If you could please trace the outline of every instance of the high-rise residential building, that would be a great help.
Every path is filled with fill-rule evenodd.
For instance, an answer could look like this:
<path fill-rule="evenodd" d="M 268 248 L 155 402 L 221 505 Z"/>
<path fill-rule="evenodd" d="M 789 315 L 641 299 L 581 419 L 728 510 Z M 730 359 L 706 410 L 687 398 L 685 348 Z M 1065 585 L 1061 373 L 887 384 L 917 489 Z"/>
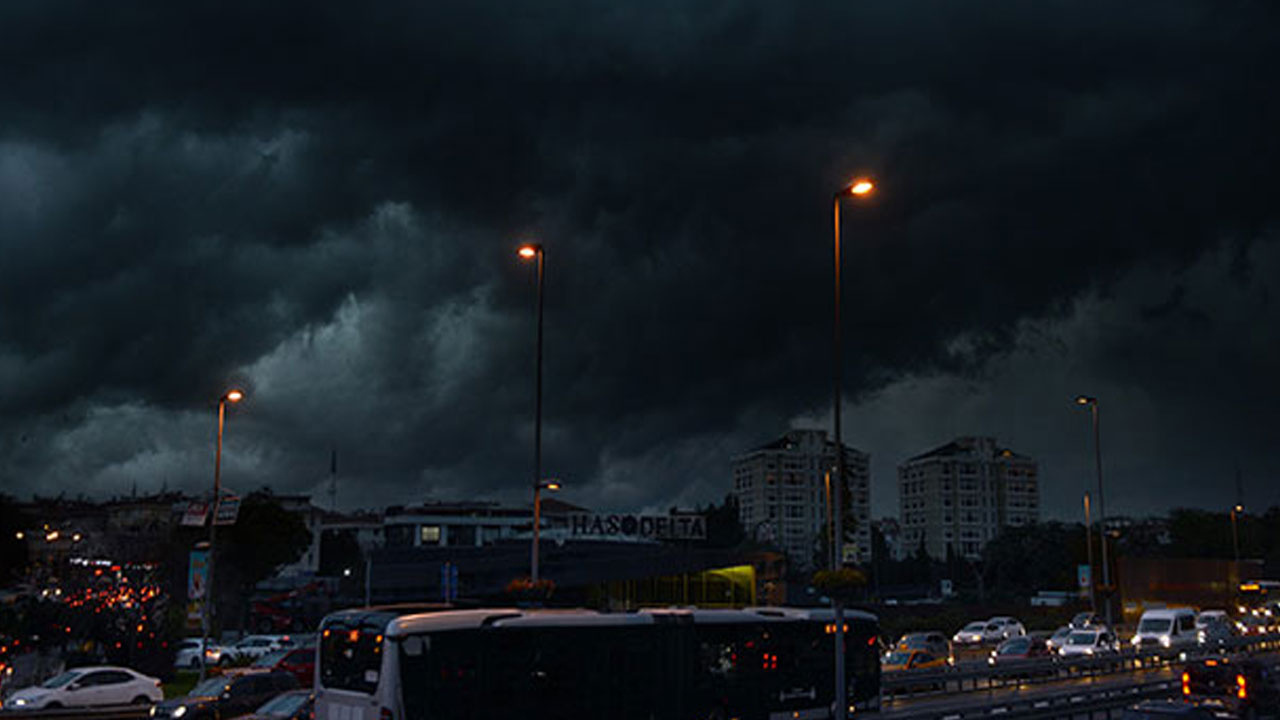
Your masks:
<path fill-rule="evenodd" d="M 1001 528 L 1038 522 L 1039 516 L 1038 467 L 1034 460 L 997 445 L 993 437 L 961 437 L 949 443 L 906 461 L 898 467 L 901 533 L 905 551 L 913 555 L 921 546 L 933 558 L 946 559 L 949 545 L 956 556 L 977 558 L 987 542 L 997 536 Z"/>
<path fill-rule="evenodd" d="M 746 532 L 756 538 L 771 540 L 786 552 L 791 569 L 806 572 L 816 569 L 815 558 L 821 558 L 822 538 L 827 526 L 826 473 L 833 470 L 836 460 L 835 445 L 822 430 L 792 430 L 777 440 L 733 458 L 734 494 L 737 499 L 740 519 Z M 850 492 L 851 508 L 846 510 L 854 528 L 845 539 L 844 558 L 847 563 L 868 562 L 871 542 L 868 455 L 845 445 L 846 484 Z"/>

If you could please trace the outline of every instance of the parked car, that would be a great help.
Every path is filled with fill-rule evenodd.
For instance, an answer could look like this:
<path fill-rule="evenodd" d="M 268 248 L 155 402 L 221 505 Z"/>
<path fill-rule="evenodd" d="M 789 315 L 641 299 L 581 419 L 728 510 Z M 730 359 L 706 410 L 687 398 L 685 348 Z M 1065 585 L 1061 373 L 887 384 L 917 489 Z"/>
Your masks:
<path fill-rule="evenodd" d="M 913 670 L 933 668 L 943 668 L 947 667 L 946 659 L 940 656 L 936 656 L 924 650 L 896 650 L 889 653 L 882 663 L 881 671 L 890 671 Z"/>
<path fill-rule="evenodd" d="M 1270 715 L 1280 709 L 1280 689 L 1274 669 L 1257 660 L 1231 660 L 1224 658 L 1210 658 L 1187 664 L 1181 676 L 1183 699 L 1212 712 L 1219 717 L 1254 718 L 1263 713 Z"/>
<path fill-rule="evenodd" d="M 246 716 L 243 720 L 311 720 L 314 706 L 314 693 L 309 690 L 296 690 L 281 694 L 268 701 L 250 715 Z"/>
<path fill-rule="evenodd" d="M 1115 634 L 1108 629 L 1103 627 L 1093 628 L 1073 631 L 1064 644 L 1058 649 L 1058 653 L 1064 657 L 1094 656 L 1115 654 L 1119 652 L 1119 642 Z"/>
<path fill-rule="evenodd" d="M 1050 637 L 1046 638 L 1046 642 L 1050 648 L 1056 649 L 1060 647 L 1065 643 L 1067 639 L 1075 629 L 1069 625 L 1058 628 Z"/>
<path fill-rule="evenodd" d="M 993 665 L 1022 662 L 1042 658 L 1052 658 L 1053 650 L 1048 644 L 1046 639 L 1027 636 L 1018 636 L 1004 641 L 988 656 L 988 664 Z"/>
<path fill-rule="evenodd" d="M 196 669 L 200 667 L 200 649 L 205 641 L 201 638 L 187 638 L 177 643 L 174 663 L 175 667 Z M 224 660 L 225 649 L 220 646 L 210 642 L 205 653 L 205 665 L 214 666 L 221 664 Z"/>
<path fill-rule="evenodd" d="M 270 652 L 283 649 L 288 641 L 284 639 L 288 636 L 272 635 L 249 635 L 230 646 L 225 648 L 225 652 L 234 658 L 241 660 L 248 658 L 257 659 Z"/>
<path fill-rule="evenodd" d="M 899 651 L 918 650 L 924 650 L 937 657 L 943 658 L 947 664 L 954 664 L 954 658 L 951 645 L 940 632 L 923 632 L 921 633 L 910 633 L 902 636 L 895 645 L 895 649 Z"/>
<path fill-rule="evenodd" d="M 160 681 L 127 668 L 112 666 L 92 666 L 78 668 L 60 674 L 37 686 L 25 688 L 14 692 L 5 703 L 6 709 L 22 710 L 123 705 L 149 705 L 164 699 Z"/>
<path fill-rule="evenodd" d="M 164 701 L 155 707 L 152 718 L 181 718 L 185 720 L 215 720 L 242 715 L 252 711 L 280 693 L 297 689 L 297 679 L 289 673 L 271 671 L 227 677 L 223 676 L 210 678 L 195 687 L 185 696 Z"/>

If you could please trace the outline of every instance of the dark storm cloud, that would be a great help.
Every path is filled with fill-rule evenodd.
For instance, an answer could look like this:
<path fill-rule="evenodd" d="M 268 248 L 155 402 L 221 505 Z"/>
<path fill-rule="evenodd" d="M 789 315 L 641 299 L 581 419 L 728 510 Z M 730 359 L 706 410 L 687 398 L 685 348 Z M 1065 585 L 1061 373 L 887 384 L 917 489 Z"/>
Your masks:
<path fill-rule="evenodd" d="M 343 473 L 371 487 L 368 499 L 519 491 L 528 467 L 532 284 L 510 253 L 514 237 L 535 234 L 548 245 L 547 462 L 592 501 L 624 506 L 705 499 L 727 490 L 727 456 L 777 432 L 789 417 L 823 411 L 829 371 L 830 192 L 859 169 L 879 173 L 883 200 L 848 215 L 848 388 L 862 399 L 907 377 L 979 373 L 1018 338 L 1025 318 L 1066 319 L 1080 294 L 1107 289 L 1151 262 L 1188 267 L 1225 240 L 1248 248 L 1276 218 L 1275 12 L 1268 3 L 1176 2 L 1136 3 L 887 3 L 792 6 L 776 3 L 541 3 L 497 9 L 469 2 L 371 6 L 46 3 L 0 8 L 0 64 L 12 70 L 0 99 L 0 378 L 0 472 L 24 482 L 121 488 L 127 476 L 189 484 L 205 472 L 208 402 L 232 376 L 254 382 L 253 401 L 236 412 L 246 450 L 228 471 L 293 489 L 322 483 L 330 446 L 341 446 Z M 1148 353 L 1122 346 L 1097 372 L 1136 362 L 1135 384 L 1174 376 Z M 1173 295 L 1148 301 L 1151 324 L 1186 319 L 1186 302 Z M 1198 337 L 1171 335 L 1164 356 L 1197 350 Z"/>

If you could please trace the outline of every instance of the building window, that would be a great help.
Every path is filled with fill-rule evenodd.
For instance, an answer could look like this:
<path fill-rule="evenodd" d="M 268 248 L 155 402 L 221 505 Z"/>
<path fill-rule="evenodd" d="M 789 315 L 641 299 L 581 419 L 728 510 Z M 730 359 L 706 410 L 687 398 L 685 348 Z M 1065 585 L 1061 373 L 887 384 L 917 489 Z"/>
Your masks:
<path fill-rule="evenodd" d="M 420 527 L 420 544 L 439 544 L 441 537 L 441 530 L 440 526 L 434 525 L 424 525 Z"/>

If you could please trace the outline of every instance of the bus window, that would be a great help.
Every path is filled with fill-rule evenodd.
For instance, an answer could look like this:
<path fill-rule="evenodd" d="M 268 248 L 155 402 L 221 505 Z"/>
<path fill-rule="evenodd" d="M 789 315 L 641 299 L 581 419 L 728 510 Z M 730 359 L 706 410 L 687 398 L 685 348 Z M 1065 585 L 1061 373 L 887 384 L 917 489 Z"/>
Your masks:
<path fill-rule="evenodd" d="M 399 659 L 402 696 L 406 720 L 471 720 L 476 717 L 476 703 L 479 698 L 479 637 L 476 631 L 460 630 L 404 638 L 399 644 Z"/>

